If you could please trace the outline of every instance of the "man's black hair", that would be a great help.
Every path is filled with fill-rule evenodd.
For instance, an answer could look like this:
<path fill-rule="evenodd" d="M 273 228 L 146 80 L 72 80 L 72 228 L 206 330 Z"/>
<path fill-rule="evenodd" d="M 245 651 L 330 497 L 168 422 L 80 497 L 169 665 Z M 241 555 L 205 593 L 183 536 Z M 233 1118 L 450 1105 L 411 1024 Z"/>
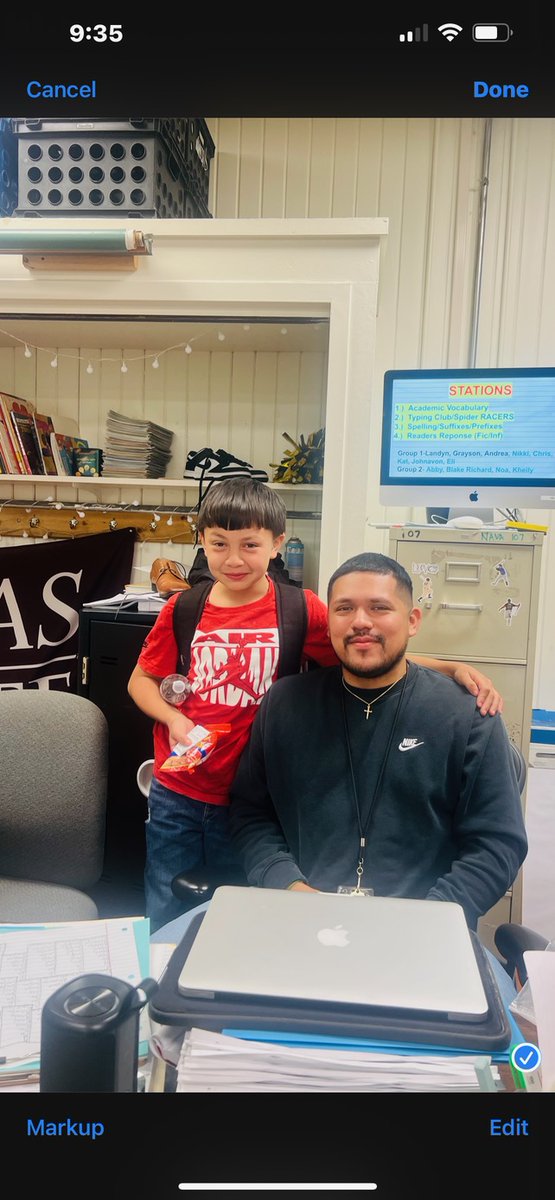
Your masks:
<path fill-rule="evenodd" d="M 197 526 L 199 533 L 210 527 L 217 527 L 228 530 L 238 530 L 250 528 L 269 530 L 275 538 L 286 531 L 286 507 L 279 495 L 262 482 L 246 477 L 235 477 L 211 485 L 200 506 Z"/>
<path fill-rule="evenodd" d="M 402 590 L 407 593 L 411 606 L 413 599 L 413 587 L 411 578 L 403 566 L 395 560 L 385 555 L 369 552 L 359 554 L 350 558 L 340 565 L 332 575 L 329 582 L 327 596 L 329 605 L 332 589 L 335 583 L 340 577 L 355 572 L 365 572 L 384 575 L 391 575 L 395 578 L 398 589 Z"/>

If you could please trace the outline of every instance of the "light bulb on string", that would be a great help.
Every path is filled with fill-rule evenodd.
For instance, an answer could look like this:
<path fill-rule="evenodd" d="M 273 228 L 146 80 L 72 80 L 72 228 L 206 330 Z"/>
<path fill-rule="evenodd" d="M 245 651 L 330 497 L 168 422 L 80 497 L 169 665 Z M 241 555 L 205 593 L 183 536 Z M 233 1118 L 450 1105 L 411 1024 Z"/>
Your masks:
<path fill-rule="evenodd" d="M 152 362 L 152 368 L 154 369 L 158 369 L 159 367 L 159 361 L 157 355 Z"/>
<path fill-rule="evenodd" d="M 126 373 L 128 372 L 128 368 L 125 362 L 125 360 L 123 360 L 120 369 L 121 373 Z"/>
<path fill-rule="evenodd" d="M 24 354 L 25 358 L 31 358 L 32 356 L 32 352 L 29 347 L 27 343 L 25 343 Z"/>
<path fill-rule="evenodd" d="M 58 358 L 56 353 L 55 352 L 54 356 L 51 361 L 50 364 L 52 368 L 57 368 L 58 364 Z"/>
<path fill-rule="evenodd" d="M 189 355 L 193 352 L 190 343 L 187 343 L 184 348 L 185 354 Z"/>
<path fill-rule="evenodd" d="M 225 340 L 225 334 L 221 331 L 219 331 L 218 334 L 218 339 L 221 343 L 222 342 Z"/>
<path fill-rule="evenodd" d="M 246 332 L 250 331 L 251 326 L 247 323 L 248 324 L 243 324 L 243 330 Z"/>
<path fill-rule="evenodd" d="M 280 332 L 282 335 L 286 335 L 288 334 L 288 330 L 286 327 L 282 327 L 280 331 Z"/>
<path fill-rule="evenodd" d="M 87 366 L 86 369 L 86 373 L 90 375 L 94 373 L 94 369 L 91 362 L 89 361 Z"/>

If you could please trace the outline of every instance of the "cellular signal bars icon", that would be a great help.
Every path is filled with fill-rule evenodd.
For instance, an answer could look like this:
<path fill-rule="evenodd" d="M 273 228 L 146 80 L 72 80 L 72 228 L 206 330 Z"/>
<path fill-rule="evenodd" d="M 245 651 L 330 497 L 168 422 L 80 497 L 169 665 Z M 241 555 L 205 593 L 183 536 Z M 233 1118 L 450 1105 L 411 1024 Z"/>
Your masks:
<path fill-rule="evenodd" d="M 413 30 L 408 31 L 399 35 L 399 41 L 409 43 L 417 43 L 421 41 L 426 42 L 428 41 L 428 24 L 424 24 L 422 28 L 417 27 Z"/>

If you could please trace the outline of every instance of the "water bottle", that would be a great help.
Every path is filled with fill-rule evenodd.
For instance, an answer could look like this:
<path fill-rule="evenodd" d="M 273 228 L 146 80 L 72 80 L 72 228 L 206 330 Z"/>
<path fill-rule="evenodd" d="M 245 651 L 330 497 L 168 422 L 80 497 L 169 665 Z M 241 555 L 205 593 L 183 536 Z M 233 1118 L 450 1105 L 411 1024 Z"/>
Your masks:
<path fill-rule="evenodd" d="M 291 536 L 285 544 L 285 565 L 291 579 L 302 584 L 303 577 L 304 557 L 304 545 L 299 537 Z"/>
<path fill-rule="evenodd" d="M 192 687 L 189 681 L 185 676 L 178 674 L 172 674 L 165 677 L 160 684 L 160 693 L 163 699 L 171 705 L 178 706 L 182 704 L 191 692 Z"/>

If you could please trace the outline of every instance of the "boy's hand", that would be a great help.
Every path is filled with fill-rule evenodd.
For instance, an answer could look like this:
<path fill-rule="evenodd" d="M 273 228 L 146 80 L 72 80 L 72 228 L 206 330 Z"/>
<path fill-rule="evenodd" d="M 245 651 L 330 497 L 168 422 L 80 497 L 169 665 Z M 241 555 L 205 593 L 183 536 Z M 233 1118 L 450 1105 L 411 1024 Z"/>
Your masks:
<path fill-rule="evenodd" d="M 454 680 L 461 686 L 466 688 L 471 694 L 476 696 L 476 703 L 482 716 L 489 715 L 493 716 L 503 711 L 504 704 L 503 699 L 490 679 L 475 668 L 466 664 L 462 664 L 455 671 L 453 675 Z"/>
<path fill-rule="evenodd" d="M 188 735 L 195 726 L 195 722 L 191 720 L 183 714 L 177 712 L 172 714 L 171 718 L 167 723 L 170 745 L 173 751 L 174 746 L 179 743 L 188 743 Z"/>

